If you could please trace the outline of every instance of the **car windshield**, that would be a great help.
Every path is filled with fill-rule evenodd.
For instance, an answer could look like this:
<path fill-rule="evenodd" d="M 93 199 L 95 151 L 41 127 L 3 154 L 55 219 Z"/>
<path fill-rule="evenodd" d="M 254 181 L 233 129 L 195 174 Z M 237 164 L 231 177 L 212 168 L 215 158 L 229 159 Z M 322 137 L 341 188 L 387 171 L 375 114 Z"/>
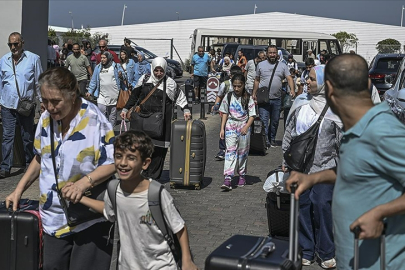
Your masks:
<path fill-rule="evenodd" d="M 398 58 L 383 58 L 379 59 L 377 64 L 376 69 L 392 72 L 396 72 L 402 59 Z"/>

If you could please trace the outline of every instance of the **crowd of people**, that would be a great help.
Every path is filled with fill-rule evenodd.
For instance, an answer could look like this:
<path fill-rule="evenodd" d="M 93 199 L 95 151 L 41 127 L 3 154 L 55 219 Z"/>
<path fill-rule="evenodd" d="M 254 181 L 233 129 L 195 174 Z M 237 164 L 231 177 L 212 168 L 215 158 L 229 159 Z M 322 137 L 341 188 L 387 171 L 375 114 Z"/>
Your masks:
<path fill-rule="evenodd" d="M 13 157 L 13 146 L 16 124 L 21 126 L 26 164 L 25 172 L 14 191 L 6 198 L 7 208 L 12 202 L 15 211 L 23 193 L 38 179 L 40 190 L 40 211 L 44 234 L 44 269 L 110 269 L 113 246 L 108 240 L 113 222 L 118 222 L 121 246 L 118 258 L 119 269 L 177 269 L 178 264 L 165 238 L 150 217 L 148 202 L 148 190 L 152 179 L 160 179 L 170 140 L 173 106 L 183 109 L 185 121 L 191 118 L 185 94 L 167 74 L 167 61 L 159 56 L 149 64 L 142 53 L 136 55 L 126 39 L 119 55 L 108 49 L 108 41 L 101 39 L 98 44 L 101 53 L 92 56 L 89 42 L 67 44 L 59 53 L 50 41 L 48 45 L 48 69 L 43 72 L 38 55 L 24 49 L 24 41 L 21 33 L 13 32 L 8 37 L 9 53 L 0 59 L 1 80 L 0 99 L 3 134 L 0 178 L 9 178 Z M 224 161 L 222 190 L 231 191 L 235 171 L 239 174 L 238 187 L 245 186 L 250 140 L 254 119 L 259 116 L 264 126 L 267 148 L 280 146 L 276 140 L 281 110 L 284 106 L 285 130 L 281 145 L 283 153 L 287 152 L 294 140 L 320 121 L 313 157 L 300 171 L 294 170 L 288 160 L 280 158 L 283 172 L 291 174 L 286 184 L 299 183 L 295 196 L 300 198 L 299 235 L 303 266 L 311 265 L 319 257 L 323 268 L 351 269 L 353 265 L 353 237 L 351 231 L 358 226 L 361 232 L 360 265 L 361 269 L 376 269 L 379 264 L 379 236 L 384 232 L 386 236 L 386 261 L 390 269 L 401 269 L 405 256 L 403 249 L 405 202 L 402 162 L 405 158 L 402 149 L 405 127 L 395 116 L 386 102 L 381 102 L 368 78 L 366 61 L 359 55 L 348 54 L 332 57 L 324 51 L 315 56 L 309 48 L 305 64 L 306 68 L 301 74 L 292 54 L 285 60 L 275 46 L 271 45 L 248 62 L 242 51 L 237 52 L 239 60 L 234 64 L 231 54 L 222 58 L 213 49 L 208 55 L 201 46 L 191 61 L 195 100 L 200 100 L 200 87 L 207 83 L 208 72 L 221 71 L 224 75 L 213 109 L 220 112 L 219 151 L 216 158 Z M 164 190 L 161 203 L 166 222 L 179 241 L 182 253 L 180 260 L 183 269 L 197 269 L 190 252 L 187 228 L 169 193 Z M 122 90 L 131 92 L 120 115 L 122 119 L 132 119 L 138 115 L 144 115 L 163 114 L 159 137 L 134 129 L 116 137 L 113 130 L 117 120 L 117 101 Z M 116 192 L 116 208 L 107 193 L 100 201 L 84 196 L 86 192 L 104 184 L 116 173 L 121 180 Z M 99 215 L 74 225 L 69 224 L 67 209 L 80 204 L 90 207 Z M 41 116 L 34 131 L 35 107 L 27 108 L 20 105 L 27 98 L 33 103 L 36 96 L 41 107 Z M 97 97 L 97 103 L 89 101 L 89 97 Z M 139 108 L 131 110 L 137 103 Z"/>

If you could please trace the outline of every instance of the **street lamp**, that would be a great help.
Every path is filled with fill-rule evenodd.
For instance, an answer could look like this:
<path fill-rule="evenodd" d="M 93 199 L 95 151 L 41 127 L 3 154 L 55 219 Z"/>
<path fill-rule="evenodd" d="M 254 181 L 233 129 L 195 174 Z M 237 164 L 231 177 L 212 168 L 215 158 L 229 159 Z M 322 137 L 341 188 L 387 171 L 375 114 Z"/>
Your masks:
<path fill-rule="evenodd" d="M 178 16 L 178 20 L 179 20 L 179 16 L 180 12 L 176 12 L 177 16 Z"/>
<path fill-rule="evenodd" d="M 125 11 L 127 7 L 124 3 L 124 5 L 122 17 L 122 21 L 121 25 L 123 25 L 124 21 L 125 13 Z"/>
<path fill-rule="evenodd" d="M 71 28 L 73 32 L 74 29 L 74 25 L 72 12 L 70 10 L 69 13 L 71 17 Z"/>
<path fill-rule="evenodd" d="M 403 7 L 405 6 L 402 6 L 401 15 L 401 28 L 403 25 L 403 13 L 405 8 Z"/>

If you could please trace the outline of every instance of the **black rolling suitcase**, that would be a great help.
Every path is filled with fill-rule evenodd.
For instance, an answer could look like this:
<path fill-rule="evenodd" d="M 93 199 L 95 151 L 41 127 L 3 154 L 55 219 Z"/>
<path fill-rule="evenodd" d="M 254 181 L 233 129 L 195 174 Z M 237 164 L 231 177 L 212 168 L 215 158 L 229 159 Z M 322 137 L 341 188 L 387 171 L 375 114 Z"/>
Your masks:
<path fill-rule="evenodd" d="M 194 82 L 193 78 L 190 78 L 185 81 L 185 94 L 187 98 L 188 103 L 191 104 L 192 104 L 193 101 L 195 101 L 194 83 Z"/>
<path fill-rule="evenodd" d="M 206 137 L 205 126 L 203 122 L 199 120 L 180 121 L 176 120 L 172 123 L 171 136 L 170 159 L 170 187 L 173 188 L 177 185 L 186 186 L 193 186 L 197 189 L 200 189 L 204 175 L 206 160 Z"/>
<path fill-rule="evenodd" d="M 260 117 L 257 116 L 254 120 L 251 131 L 250 144 L 250 153 L 255 153 L 263 155 L 265 155 L 267 150 L 266 140 L 266 136 L 264 127 L 263 123 L 260 118 Z"/>
<path fill-rule="evenodd" d="M 265 206 L 267 211 L 268 224 L 269 230 L 269 235 L 273 237 L 289 237 L 289 229 L 288 225 L 290 220 L 290 194 L 283 193 L 279 192 L 268 192 L 266 198 L 266 202 Z M 276 169 L 268 173 L 267 177 L 274 173 L 276 176 L 277 181 L 278 179 L 278 172 L 283 171 L 280 169 Z"/>
<path fill-rule="evenodd" d="M 245 270 L 270 270 L 274 269 L 287 270 L 298 270 L 302 268 L 301 256 L 298 245 L 298 216 L 299 202 L 294 197 L 295 186 L 293 192 L 290 196 L 292 217 L 290 223 L 290 241 L 281 240 L 268 237 L 260 237 L 240 235 L 235 235 L 226 241 L 209 255 L 205 262 L 205 270 L 234 270 L 238 269 Z"/>
<path fill-rule="evenodd" d="M 249 152 L 254 154 L 258 154 L 265 155 L 267 150 L 266 140 L 266 136 L 264 126 L 264 124 L 260 118 L 259 113 L 258 106 L 256 106 L 256 116 L 252 125 L 251 131 L 250 144 L 250 148 Z"/>
<path fill-rule="evenodd" d="M 359 236 L 361 232 L 361 228 L 359 227 L 355 227 L 354 232 L 353 230 L 355 240 L 354 241 L 354 253 L 353 268 L 354 270 L 358 270 L 360 265 L 359 258 L 360 260 L 359 251 Z M 386 243 L 385 234 L 386 224 L 384 224 L 384 229 L 380 238 L 380 268 L 381 270 L 385 270 L 386 268 Z"/>
<path fill-rule="evenodd" d="M 42 268 L 42 227 L 39 212 L 31 209 L 38 207 L 38 201 L 20 200 L 20 209 L 15 212 L 9 211 L 5 206 L 4 201 L 0 206 L 0 261 L 0 269 L 9 270 L 37 270 Z M 24 208 L 28 209 L 30 210 L 24 210 Z"/>

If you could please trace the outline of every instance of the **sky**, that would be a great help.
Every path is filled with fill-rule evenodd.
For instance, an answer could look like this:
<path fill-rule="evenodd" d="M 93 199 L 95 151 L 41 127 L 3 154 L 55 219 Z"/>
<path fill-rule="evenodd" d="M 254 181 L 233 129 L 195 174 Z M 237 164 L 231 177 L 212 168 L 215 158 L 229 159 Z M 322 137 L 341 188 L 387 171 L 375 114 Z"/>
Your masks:
<path fill-rule="evenodd" d="M 104 26 L 121 25 L 124 5 L 126 5 L 124 20 L 125 25 L 167 21 L 238 15 L 253 14 L 255 5 L 257 6 L 256 13 L 279 12 L 294 13 L 298 14 L 375 23 L 401 26 L 401 11 L 405 1 L 366 0 L 358 1 L 343 0 L 335 1 L 329 0 L 307 1 L 295 1 L 273 0 L 260 1 L 254 0 L 240 0 L 236 1 L 226 0 L 218 1 L 194 0 L 172 1 L 160 1 L 150 0 L 146 1 L 130 0 L 123 1 L 113 0 L 72 0 L 68 1 L 58 0 L 50 0 L 49 25 L 71 28 L 73 22 L 74 28 L 88 27 L 92 28 Z M 308 26 L 311 30 L 316 30 L 316 25 Z M 294 24 L 300 22 L 285 22 Z M 405 28 L 405 17 L 403 23 Z"/>

